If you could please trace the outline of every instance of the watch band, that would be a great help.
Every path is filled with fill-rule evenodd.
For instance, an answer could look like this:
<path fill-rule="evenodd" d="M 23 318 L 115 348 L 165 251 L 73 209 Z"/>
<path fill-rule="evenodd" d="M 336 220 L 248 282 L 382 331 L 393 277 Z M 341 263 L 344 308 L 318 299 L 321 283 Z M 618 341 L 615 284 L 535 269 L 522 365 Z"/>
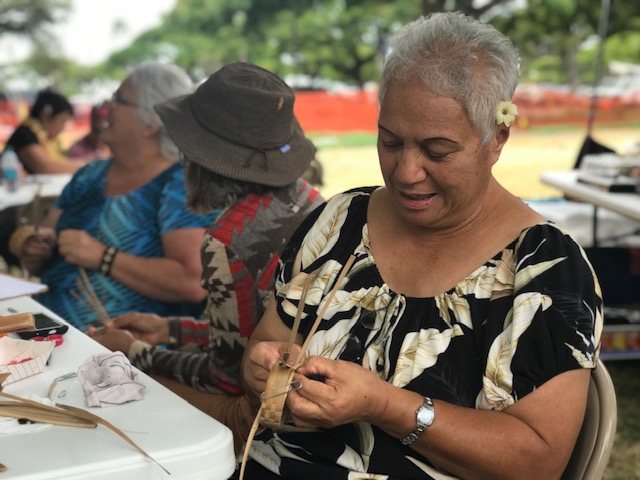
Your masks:
<path fill-rule="evenodd" d="M 435 412 L 433 403 L 430 397 L 425 397 L 422 405 L 416 412 L 416 425 L 413 431 L 405 437 L 401 439 L 401 443 L 406 446 L 410 445 L 417 440 L 422 433 L 432 424 L 435 418 Z"/>

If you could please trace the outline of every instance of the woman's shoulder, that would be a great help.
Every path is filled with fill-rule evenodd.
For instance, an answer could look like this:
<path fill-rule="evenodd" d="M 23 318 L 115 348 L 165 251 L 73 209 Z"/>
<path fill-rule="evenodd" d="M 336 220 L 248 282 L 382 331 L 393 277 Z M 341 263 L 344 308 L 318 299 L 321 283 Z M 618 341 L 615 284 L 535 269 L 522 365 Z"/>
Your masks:
<path fill-rule="evenodd" d="M 368 204 L 371 194 L 379 187 L 356 187 L 334 195 L 326 201 L 327 209 L 331 210 L 336 209 L 354 204 Z"/>
<path fill-rule="evenodd" d="M 566 238 L 567 241 L 575 242 L 571 235 L 565 231 L 560 226 L 553 222 L 549 221 L 544 221 L 530 226 L 523 229 L 520 234 L 520 237 L 545 237 Z"/>
<path fill-rule="evenodd" d="M 544 221 L 523 229 L 518 237 L 513 241 L 511 245 L 513 249 L 519 251 L 521 256 L 528 254 L 525 252 L 535 252 L 539 250 L 544 250 L 548 252 L 554 252 L 558 255 L 570 255 L 578 253 L 584 257 L 583 249 L 579 244 L 571 235 L 556 224 L 550 221 Z"/>
<path fill-rule="evenodd" d="M 184 177 L 184 173 L 181 162 L 176 162 L 149 181 L 147 185 L 155 185 L 165 190 L 186 195 L 186 182 Z"/>
<path fill-rule="evenodd" d="M 84 182 L 93 179 L 98 178 L 102 178 L 106 175 L 106 171 L 111 162 L 111 159 L 101 159 L 89 162 L 78 170 L 73 176 L 72 179 L 77 182 Z"/>
<path fill-rule="evenodd" d="M 332 196 L 323 204 L 314 210 L 307 218 L 306 222 L 312 230 L 322 230 L 326 228 L 330 228 L 334 230 L 343 228 L 343 225 L 348 224 L 353 226 L 357 223 L 366 222 L 366 214 L 371 194 L 377 187 L 358 187 Z M 309 222 L 314 222 L 312 227 Z"/>
<path fill-rule="evenodd" d="M 21 123 L 14 131 L 9 138 L 6 143 L 7 146 L 13 146 L 15 151 L 18 152 L 22 148 L 29 145 L 39 143 L 36 134 L 29 128 Z"/>

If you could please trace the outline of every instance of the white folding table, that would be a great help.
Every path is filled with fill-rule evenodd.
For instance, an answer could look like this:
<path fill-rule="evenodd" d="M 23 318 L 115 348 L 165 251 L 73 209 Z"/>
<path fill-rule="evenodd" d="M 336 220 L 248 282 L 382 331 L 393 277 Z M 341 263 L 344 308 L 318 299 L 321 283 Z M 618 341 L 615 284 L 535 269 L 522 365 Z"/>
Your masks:
<path fill-rule="evenodd" d="M 86 409 L 115 425 L 168 471 L 170 475 L 111 430 L 101 425 L 94 429 L 49 425 L 38 431 L 0 436 L 0 461 L 8 470 L 0 474 L 0 479 L 38 480 L 43 479 L 90 479 L 111 480 L 176 479 L 203 480 L 229 479 L 236 466 L 231 430 L 200 411 L 146 375 L 136 370 L 140 380 L 145 386 L 144 399 L 106 408 L 87 406 L 82 388 L 76 378 L 59 382 L 51 395 L 54 401 Z M 55 348 L 43 372 L 4 386 L 4 392 L 24 397 L 31 393 L 45 398 L 50 385 L 55 378 L 77 370 L 78 366 L 93 355 L 110 352 L 74 327 L 70 327 L 64 338 L 64 343 Z M 9 315 L 18 312 L 43 312 L 57 319 L 64 321 L 30 297 L 20 297 L 0 301 L 0 315 Z"/>

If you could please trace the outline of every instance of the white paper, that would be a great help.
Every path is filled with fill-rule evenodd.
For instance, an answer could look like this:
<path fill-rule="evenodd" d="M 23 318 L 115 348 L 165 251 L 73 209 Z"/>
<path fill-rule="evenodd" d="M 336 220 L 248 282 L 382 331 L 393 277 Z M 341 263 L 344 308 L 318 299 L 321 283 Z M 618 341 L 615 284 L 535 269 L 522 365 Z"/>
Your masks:
<path fill-rule="evenodd" d="M 32 295 L 46 291 L 48 289 L 47 285 L 23 280 L 16 277 L 4 274 L 0 274 L 0 300 L 3 300 L 28 295 Z"/>

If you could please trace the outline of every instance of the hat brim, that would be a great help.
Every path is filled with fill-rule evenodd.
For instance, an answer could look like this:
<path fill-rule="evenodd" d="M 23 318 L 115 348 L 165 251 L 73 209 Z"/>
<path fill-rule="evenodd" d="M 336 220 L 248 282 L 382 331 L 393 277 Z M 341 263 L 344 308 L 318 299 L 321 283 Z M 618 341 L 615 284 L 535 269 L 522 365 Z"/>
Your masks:
<path fill-rule="evenodd" d="M 293 135 L 289 142 L 278 149 L 262 151 L 234 143 L 204 128 L 193 115 L 191 107 L 192 95 L 185 95 L 160 104 L 154 107 L 161 118 L 172 140 L 189 160 L 220 175 L 237 180 L 272 186 L 285 186 L 295 181 L 304 173 L 315 156 L 316 150 L 314 145 L 304 134 L 296 118 L 293 119 Z"/>

